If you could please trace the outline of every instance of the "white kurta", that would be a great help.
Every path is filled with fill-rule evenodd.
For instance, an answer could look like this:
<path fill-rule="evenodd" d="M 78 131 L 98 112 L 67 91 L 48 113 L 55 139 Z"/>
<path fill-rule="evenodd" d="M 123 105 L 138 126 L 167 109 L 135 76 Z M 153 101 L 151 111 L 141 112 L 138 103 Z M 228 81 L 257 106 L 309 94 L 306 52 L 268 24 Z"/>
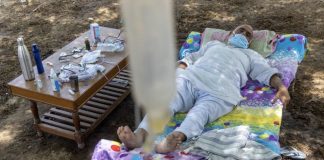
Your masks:
<path fill-rule="evenodd" d="M 252 80 L 256 80 L 269 86 L 270 79 L 273 74 L 278 73 L 278 70 L 270 67 L 264 58 L 256 52 L 250 49 L 235 48 L 218 41 L 211 41 L 197 52 L 194 53 L 179 61 L 187 64 L 188 67 L 184 70 L 177 71 L 177 76 L 189 80 L 193 85 L 193 86 L 225 101 L 235 105 L 239 103 L 243 99 L 240 93 L 240 88 L 245 86 L 249 76 Z"/>

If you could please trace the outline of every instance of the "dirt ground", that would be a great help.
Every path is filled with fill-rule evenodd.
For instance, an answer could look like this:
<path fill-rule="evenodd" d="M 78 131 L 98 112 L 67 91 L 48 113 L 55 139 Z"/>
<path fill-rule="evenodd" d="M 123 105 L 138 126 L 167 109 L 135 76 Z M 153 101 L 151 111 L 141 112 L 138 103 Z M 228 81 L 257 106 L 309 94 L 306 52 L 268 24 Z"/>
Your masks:
<path fill-rule="evenodd" d="M 16 40 L 19 35 L 24 35 L 26 45 L 30 48 L 32 42 L 38 43 L 42 50 L 42 58 L 46 57 L 65 45 L 87 30 L 89 26 L 88 18 L 92 17 L 97 22 L 103 26 L 118 28 L 122 26 L 119 12 L 120 8 L 119 1 L 114 0 L 29 0 L 28 5 L 23 5 L 17 0 L 0 0 L 0 123 L 0 160 L 13 159 L 39 160 L 44 159 L 52 160 L 61 159 L 90 159 L 95 144 L 102 138 L 117 140 L 116 131 L 117 126 L 129 124 L 134 129 L 133 101 L 130 96 L 106 119 L 86 141 L 87 148 L 80 150 L 76 149 L 76 144 L 72 141 L 55 136 L 47 135 L 46 140 L 38 139 L 32 126 L 33 122 L 31 113 L 26 100 L 10 95 L 6 84 L 21 73 L 16 54 Z M 240 24 L 245 23 L 251 24 L 256 29 L 266 29 L 273 30 L 279 33 L 299 33 L 308 37 L 309 45 L 309 51 L 300 66 L 294 84 L 289 88 L 292 99 L 284 114 L 280 137 L 281 146 L 293 146 L 305 152 L 309 159 L 324 159 L 324 50 L 324 0 L 318 0 L 233 0 L 176 0 L 175 5 L 175 12 L 178 46 L 190 31 L 197 31 L 201 32 L 207 27 L 219 28 L 229 30 Z M 49 107 L 42 103 L 41 112 L 45 111 Z"/>

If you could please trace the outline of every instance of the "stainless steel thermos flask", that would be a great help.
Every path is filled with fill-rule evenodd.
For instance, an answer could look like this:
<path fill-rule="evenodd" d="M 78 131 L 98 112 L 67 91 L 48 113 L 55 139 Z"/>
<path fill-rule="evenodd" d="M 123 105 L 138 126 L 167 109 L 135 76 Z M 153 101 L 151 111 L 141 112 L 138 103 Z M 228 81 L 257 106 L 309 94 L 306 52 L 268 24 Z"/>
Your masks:
<path fill-rule="evenodd" d="M 29 52 L 24 44 L 24 41 L 22 37 L 20 37 L 17 39 L 18 45 L 18 57 L 23 76 L 26 81 L 33 80 L 35 79 L 35 74 L 32 66 L 31 55 L 30 56 Z"/>

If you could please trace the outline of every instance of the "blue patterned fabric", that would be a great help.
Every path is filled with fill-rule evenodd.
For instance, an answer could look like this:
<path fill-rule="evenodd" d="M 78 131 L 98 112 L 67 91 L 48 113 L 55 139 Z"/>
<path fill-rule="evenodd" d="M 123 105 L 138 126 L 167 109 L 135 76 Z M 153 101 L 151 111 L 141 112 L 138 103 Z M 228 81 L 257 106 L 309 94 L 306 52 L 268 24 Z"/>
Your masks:
<path fill-rule="evenodd" d="M 305 36 L 298 34 L 288 34 L 284 35 L 279 35 L 276 40 L 276 48 L 273 54 L 269 56 L 273 59 L 280 59 L 289 57 L 296 58 L 299 63 L 303 60 L 303 59 L 307 50 L 307 39 Z"/>
<path fill-rule="evenodd" d="M 179 58 L 179 60 L 185 57 L 189 54 L 197 51 L 200 49 L 201 38 L 201 34 L 198 32 L 191 32 L 188 36 L 186 40 L 183 44 L 179 52 L 178 60 Z"/>

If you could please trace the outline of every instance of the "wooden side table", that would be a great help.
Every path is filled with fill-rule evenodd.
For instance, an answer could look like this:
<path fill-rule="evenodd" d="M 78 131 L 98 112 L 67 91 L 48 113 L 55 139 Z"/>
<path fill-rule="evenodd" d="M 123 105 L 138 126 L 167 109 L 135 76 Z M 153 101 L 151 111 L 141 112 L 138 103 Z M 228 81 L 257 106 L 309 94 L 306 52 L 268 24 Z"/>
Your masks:
<path fill-rule="evenodd" d="M 44 132 L 52 134 L 74 140 L 77 142 L 79 148 L 85 147 L 84 140 L 100 123 L 130 92 L 130 88 L 129 84 L 123 84 L 117 83 L 113 80 L 122 80 L 125 82 L 130 82 L 130 72 L 126 69 L 127 65 L 127 56 L 125 52 L 117 53 L 102 53 L 110 63 L 102 63 L 106 69 L 104 74 L 99 74 L 93 79 L 83 82 L 79 82 L 79 92 L 73 95 L 69 93 L 70 86 L 68 83 L 63 85 L 60 92 L 53 92 L 51 86 L 48 76 L 50 72 L 50 68 L 44 63 L 49 62 L 53 63 L 56 71 L 62 66 L 58 59 L 61 52 L 70 53 L 74 47 L 84 47 L 84 40 L 90 33 L 86 32 L 76 39 L 43 61 L 45 72 L 41 75 L 36 74 L 36 79 L 41 79 L 43 86 L 41 89 L 37 89 L 33 81 L 25 81 L 22 75 L 8 83 L 10 89 L 12 94 L 18 96 L 28 99 L 30 102 L 30 106 L 34 119 L 34 126 L 39 136 Z M 110 36 L 112 37 L 116 37 L 120 35 L 120 30 L 110 28 L 100 27 L 101 38 L 104 39 Z M 39 117 L 37 102 L 45 103 L 54 106 L 46 113 Z M 77 59 L 70 58 L 74 61 L 80 61 L 81 58 Z M 34 66 L 35 73 L 37 73 L 36 69 Z"/>

